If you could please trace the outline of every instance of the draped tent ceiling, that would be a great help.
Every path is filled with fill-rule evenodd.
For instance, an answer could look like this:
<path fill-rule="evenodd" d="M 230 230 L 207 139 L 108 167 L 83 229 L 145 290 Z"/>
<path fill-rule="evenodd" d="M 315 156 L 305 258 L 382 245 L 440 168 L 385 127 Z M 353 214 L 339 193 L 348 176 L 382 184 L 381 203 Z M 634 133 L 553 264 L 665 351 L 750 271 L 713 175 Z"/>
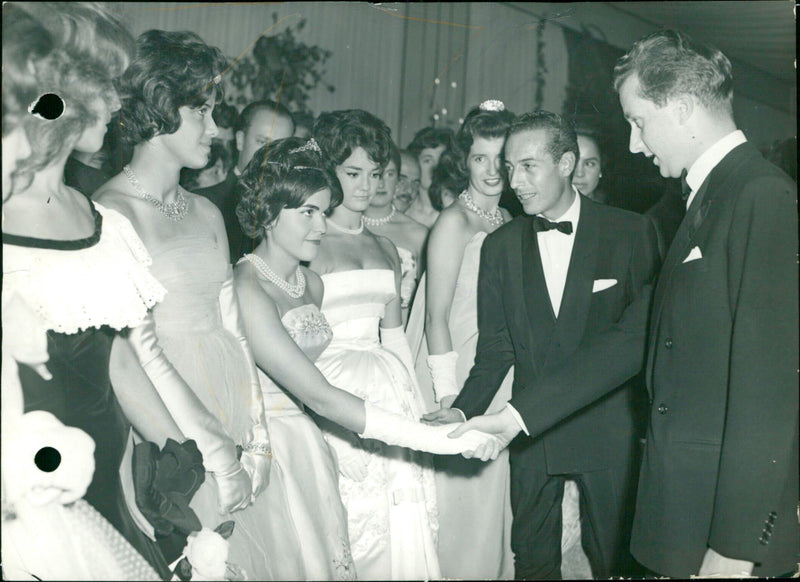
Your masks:
<path fill-rule="evenodd" d="M 722 2 L 637 2 L 611 3 L 615 9 L 656 25 L 679 28 L 696 37 L 711 42 L 729 56 L 782 80 L 793 82 L 796 78 L 796 25 L 794 17 L 794 2 L 784 0 L 777 2 L 728 1 Z"/>
<path fill-rule="evenodd" d="M 247 53 L 260 34 L 272 34 L 305 18 L 308 24 L 296 38 L 334 53 L 326 65 L 325 81 L 337 87 L 333 94 L 318 88 L 311 92 L 309 106 L 314 112 L 353 107 L 369 110 L 388 122 L 398 143 L 406 145 L 416 130 L 431 123 L 434 114 L 453 127 L 468 108 L 488 98 L 502 98 L 513 112 L 521 112 L 536 106 L 536 93 L 543 88 L 541 108 L 562 111 L 567 85 L 568 54 L 563 32 L 566 27 L 626 51 L 637 39 L 663 26 L 677 28 L 718 46 L 733 60 L 738 121 L 760 148 L 796 132 L 795 5 L 789 0 L 762 1 L 686 2 L 424 2 L 410 3 L 312 2 L 240 3 L 112 2 L 136 35 L 150 28 L 193 31 L 231 57 Z M 272 13 L 278 14 L 279 24 L 273 27 Z M 539 35 L 538 23 L 547 24 Z"/>

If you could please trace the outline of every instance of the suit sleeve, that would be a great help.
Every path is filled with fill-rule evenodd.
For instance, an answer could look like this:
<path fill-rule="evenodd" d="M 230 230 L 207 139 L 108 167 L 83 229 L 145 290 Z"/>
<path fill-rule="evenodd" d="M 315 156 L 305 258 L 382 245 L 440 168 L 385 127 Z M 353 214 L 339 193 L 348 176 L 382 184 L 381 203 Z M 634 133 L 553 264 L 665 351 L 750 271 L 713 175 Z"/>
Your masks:
<path fill-rule="evenodd" d="M 745 187 L 735 210 L 728 239 L 728 282 L 732 321 L 726 416 L 708 546 L 725 556 L 759 562 L 766 553 L 773 525 L 787 527 L 797 516 L 793 512 L 798 490 L 794 485 L 792 512 L 781 511 L 781 497 L 791 479 L 797 484 L 798 370 L 798 288 L 797 253 L 798 233 L 796 187 L 785 180 L 763 178 Z"/>
<path fill-rule="evenodd" d="M 520 414 L 531 436 L 537 436 L 567 417 L 616 389 L 640 371 L 643 366 L 648 319 L 658 264 L 658 249 L 655 231 L 651 221 L 642 218 L 637 229 L 631 237 L 631 252 L 626 281 L 628 302 L 620 318 L 604 331 L 586 334 L 576 350 L 562 362 L 526 386 L 509 402 Z"/>
<path fill-rule="evenodd" d="M 459 395 L 452 406 L 463 411 L 467 418 L 484 413 L 488 407 L 514 361 L 514 352 L 505 318 L 503 282 L 498 272 L 498 266 L 501 262 L 496 253 L 492 239 L 487 237 L 481 250 L 478 281 L 477 314 L 479 335 L 477 344 L 475 362 Z"/>

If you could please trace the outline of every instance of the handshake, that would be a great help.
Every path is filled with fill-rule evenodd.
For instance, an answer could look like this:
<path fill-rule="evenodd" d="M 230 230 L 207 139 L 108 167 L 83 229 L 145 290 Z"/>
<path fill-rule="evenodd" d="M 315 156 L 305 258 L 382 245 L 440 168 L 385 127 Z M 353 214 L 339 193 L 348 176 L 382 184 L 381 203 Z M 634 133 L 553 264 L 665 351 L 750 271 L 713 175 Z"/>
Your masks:
<path fill-rule="evenodd" d="M 437 426 L 460 423 L 454 430 L 448 433 L 448 438 L 455 439 L 464 438 L 470 434 L 477 435 L 491 436 L 493 438 L 483 438 L 472 448 L 460 452 L 466 458 L 478 458 L 483 461 L 494 460 L 499 454 L 522 429 L 508 406 L 498 413 L 477 416 L 467 421 L 462 411 L 446 406 L 450 403 L 443 403 L 443 407 L 436 411 L 423 415 L 422 420 L 426 424 Z"/>

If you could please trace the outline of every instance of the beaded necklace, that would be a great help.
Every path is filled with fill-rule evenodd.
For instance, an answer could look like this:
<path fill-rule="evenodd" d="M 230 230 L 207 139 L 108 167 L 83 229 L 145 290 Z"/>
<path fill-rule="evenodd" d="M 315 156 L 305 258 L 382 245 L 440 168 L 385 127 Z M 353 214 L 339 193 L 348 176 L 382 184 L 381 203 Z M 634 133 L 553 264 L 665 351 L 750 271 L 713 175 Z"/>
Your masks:
<path fill-rule="evenodd" d="M 468 191 L 464 190 L 459 196 L 459 199 L 462 200 L 467 209 L 475 213 L 489 222 L 490 225 L 497 227 L 503 224 L 504 220 L 502 213 L 498 207 L 491 213 L 482 209 L 477 206 Z"/>
<path fill-rule="evenodd" d="M 297 299 L 304 295 L 306 285 L 306 279 L 299 265 L 295 271 L 296 283 L 292 284 L 275 273 L 262 258 L 255 254 L 246 254 L 243 258 L 251 262 L 259 274 L 260 274 L 292 298 Z"/>
<path fill-rule="evenodd" d="M 124 165 L 123 171 L 130 183 L 139 195 L 145 200 L 153 204 L 165 217 L 174 222 L 179 222 L 188 214 L 188 203 L 186 198 L 183 194 L 180 186 L 176 186 L 176 198 L 175 202 L 169 203 L 165 203 L 150 195 L 143 187 L 136 177 L 129 165 Z"/>

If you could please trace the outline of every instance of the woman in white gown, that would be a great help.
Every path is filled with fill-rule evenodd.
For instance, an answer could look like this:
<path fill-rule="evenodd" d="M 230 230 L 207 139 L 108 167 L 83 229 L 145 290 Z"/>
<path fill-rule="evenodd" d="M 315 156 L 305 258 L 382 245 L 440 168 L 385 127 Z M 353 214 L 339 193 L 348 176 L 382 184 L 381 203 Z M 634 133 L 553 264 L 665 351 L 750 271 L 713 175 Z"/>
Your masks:
<path fill-rule="evenodd" d="M 128 217 L 153 258 L 152 272 L 167 289 L 166 299 L 155 307 L 146 325 L 132 331 L 129 340 L 172 414 L 186 435 L 196 439 L 208 475 L 190 504 L 203 526 L 214 529 L 223 521 L 233 520 L 236 526 L 230 539 L 230 561 L 243 569 L 250 579 L 276 579 L 273 568 L 282 558 L 271 550 L 264 526 L 273 516 L 259 495 L 267 485 L 270 456 L 262 398 L 252 354 L 244 336 L 234 288 L 223 220 L 219 210 L 207 199 L 184 191 L 178 184 L 181 167 L 204 167 L 210 152 L 210 142 L 218 131 L 211 114 L 217 99 L 223 95 L 219 81 L 227 63 L 219 49 L 208 46 L 194 33 L 151 30 L 137 38 L 137 54 L 121 80 L 123 137 L 135 147 L 131 163 L 95 193 L 96 198 Z"/>
<path fill-rule="evenodd" d="M 259 242 L 253 253 L 244 256 L 236 266 L 236 286 L 245 321 L 245 327 L 259 370 L 274 457 L 270 483 L 264 495 L 276 506 L 289 505 L 290 522 L 272 518 L 267 526 L 280 542 L 283 576 L 293 579 L 340 579 L 371 576 L 352 566 L 346 514 L 340 498 L 336 465 L 331 451 L 313 420 L 304 412 L 303 403 L 316 413 L 368 438 L 441 453 L 465 452 L 491 437 L 470 432 L 465 439 L 448 439 L 449 427 L 428 427 L 402 416 L 394 415 L 329 384 L 313 363 L 331 342 L 332 330 L 318 309 L 324 293 L 320 276 L 299 264 L 315 258 L 326 229 L 325 213 L 342 200 L 340 183 L 325 162 L 315 142 L 296 138 L 275 141 L 255 154 L 237 185 L 240 201 L 237 212 L 244 231 Z"/>
<path fill-rule="evenodd" d="M 393 243 L 364 229 L 362 218 L 379 183 L 382 169 L 388 161 L 391 138 L 387 125 L 362 109 L 322 113 L 311 131 L 328 160 L 333 164 L 343 192 L 343 203 L 334 209 L 328 223 L 329 231 L 310 267 L 320 275 L 326 289 L 321 309 L 333 330 L 333 340 L 317 361 L 318 368 L 332 384 L 386 410 L 417 421 L 422 413 L 422 405 L 402 324 L 400 305 L 400 260 Z M 336 452 L 340 471 L 339 487 L 347 513 L 351 548 L 359 577 L 367 579 L 431 579 L 441 577 L 435 545 L 438 523 L 431 457 L 427 455 L 363 439 L 333 423 L 322 423 L 326 436 Z"/>
<path fill-rule="evenodd" d="M 428 411 L 449 407 L 462 387 L 474 362 L 478 336 L 477 315 L 477 284 L 481 246 L 486 236 L 510 219 L 508 212 L 498 206 L 505 182 L 501 159 L 505 133 L 514 116 L 500 102 L 492 101 L 470 111 L 455 138 L 453 148 L 444 153 L 441 163 L 453 162 L 468 181 L 468 187 L 453 204 L 442 211 L 431 232 L 427 251 L 428 267 L 416 297 L 408 327 L 408 336 L 415 358 L 416 371 Z M 513 579 L 513 555 L 510 548 L 511 511 L 510 507 L 508 450 L 504 450 L 498 459 L 487 464 L 460 459 L 437 460 L 436 482 L 440 513 L 439 556 L 443 575 L 448 578 Z M 511 396 L 512 370 L 508 374 L 488 410 L 494 412 L 502 408 Z M 482 536 L 473 535 L 479 529 Z"/>

